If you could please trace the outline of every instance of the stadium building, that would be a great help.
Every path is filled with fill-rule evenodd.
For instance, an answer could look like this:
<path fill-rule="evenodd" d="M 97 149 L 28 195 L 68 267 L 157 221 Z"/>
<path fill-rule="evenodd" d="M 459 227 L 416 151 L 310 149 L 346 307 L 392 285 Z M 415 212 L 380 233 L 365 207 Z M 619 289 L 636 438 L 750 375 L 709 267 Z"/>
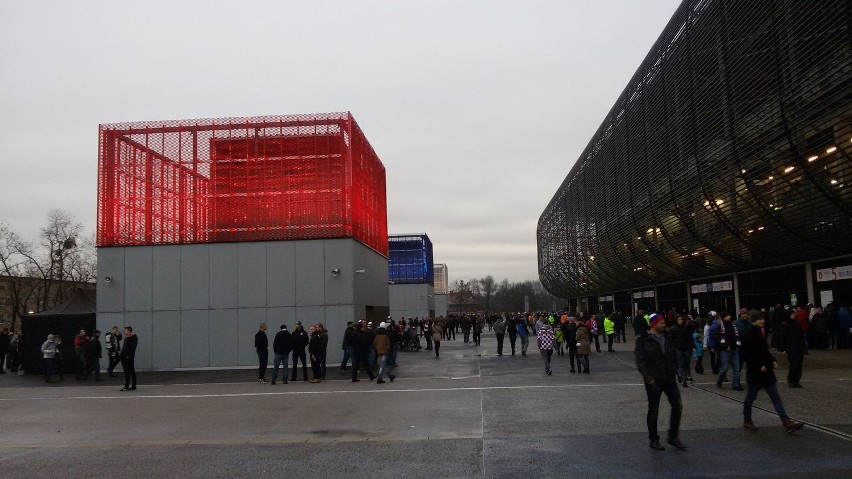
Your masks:
<path fill-rule="evenodd" d="M 849 5 L 845 0 L 746 2 L 715 0 L 684 0 L 541 215 L 537 229 L 539 275 L 544 286 L 557 297 L 570 298 L 570 307 L 585 310 L 688 309 L 711 310 L 807 303 L 845 305 L 852 304 L 852 41 Z"/>

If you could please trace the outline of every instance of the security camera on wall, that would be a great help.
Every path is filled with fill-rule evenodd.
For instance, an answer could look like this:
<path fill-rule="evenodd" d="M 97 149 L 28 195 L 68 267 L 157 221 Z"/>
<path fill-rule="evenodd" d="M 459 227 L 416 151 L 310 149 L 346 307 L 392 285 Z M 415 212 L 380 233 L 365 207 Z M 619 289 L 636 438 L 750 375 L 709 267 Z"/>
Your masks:
<path fill-rule="evenodd" d="M 331 273 L 332 277 L 336 277 L 339 276 L 340 272 L 340 269 L 338 268 L 336 268 L 331 271 Z"/>

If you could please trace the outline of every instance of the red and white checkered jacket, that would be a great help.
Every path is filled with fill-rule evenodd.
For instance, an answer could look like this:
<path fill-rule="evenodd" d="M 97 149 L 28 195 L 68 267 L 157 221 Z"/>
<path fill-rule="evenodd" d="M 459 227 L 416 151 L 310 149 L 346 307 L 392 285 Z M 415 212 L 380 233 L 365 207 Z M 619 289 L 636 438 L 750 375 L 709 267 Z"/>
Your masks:
<path fill-rule="evenodd" d="M 539 349 L 544 350 L 552 350 L 553 348 L 555 338 L 554 337 L 554 330 L 548 327 L 540 329 L 538 336 L 538 343 Z"/>

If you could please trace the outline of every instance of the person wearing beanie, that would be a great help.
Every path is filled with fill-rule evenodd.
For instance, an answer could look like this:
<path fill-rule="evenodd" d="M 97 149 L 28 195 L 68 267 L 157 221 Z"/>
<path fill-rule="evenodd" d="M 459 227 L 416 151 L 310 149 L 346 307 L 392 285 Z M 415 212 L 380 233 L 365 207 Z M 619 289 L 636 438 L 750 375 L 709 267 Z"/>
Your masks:
<path fill-rule="evenodd" d="M 665 333 L 666 324 L 664 315 L 654 314 L 649 317 L 649 334 L 637 338 L 634 352 L 637 367 L 644 380 L 648 403 L 647 424 L 649 435 L 650 447 L 655 450 L 662 450 L 666 448 L 660 444 L 657 424 L 661 395 L 665 394 L 671 407 L 668 437 L 667 443 L 682 451 L 687 449 L 678 436 L 682 410 L 682 403 L 679 389 L 675 380 L 676 364 L 673 340 Z"/>
<path fill-rule="evenodd" d="M 790 434 L 802 428 L 802 423 L 791 419 L 787 416 L 784 406 L 777 389 L 777 381 L 774 372 L 778 365 L 767 344 L 764 313 L 757 311 L 751 311 L 748 316 L 753 326 L 748 329 L 744 335 L 742 349 L 746 364 L 748 390 L 743 405 L 743 428 L 748 431 L 757 432 L 759 428 L 752 422 L 752 405 L 760 390 L 764 389 L 769 396 L 786 432 Z"/>
<path fill-rule="evenodd" d="M 303 377 L 303 381 L 309 381 L 306 357 L 306 347 L 308 346 L 310 339 L 303 327 L 301 322 L 298 320 L 295 324 L 295 330 L 291 333 L 292 343 L 292 362 L 293 366 L 292 370 L 291 381 L 297 381 L 299 360 L 301 360 Z"/>

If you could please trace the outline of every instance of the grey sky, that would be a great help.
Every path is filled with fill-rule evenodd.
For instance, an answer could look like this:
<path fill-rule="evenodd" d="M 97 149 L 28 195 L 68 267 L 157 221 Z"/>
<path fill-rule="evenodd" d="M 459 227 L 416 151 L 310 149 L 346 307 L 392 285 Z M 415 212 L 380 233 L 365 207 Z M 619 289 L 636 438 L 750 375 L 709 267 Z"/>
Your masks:
<path fill-rule="evenodd" d="M 72 212 L 94 232 L 96 218 L 97 124 L 128 121 L 351 111 L 387 168 L 389 232 L 393 233 L 427 232 L 434 243 L 435 260 L 448 265 L 451 280 L 492 275 L 514 281 L 537 278 L 535 227 L 539 215 L 680 3 L 676 0 L 501 1 L 330 1 L 62 2 L 0 0 L 0 219 L 24 237 L 34 239 L 49 210 L 60 207 Z"/>

